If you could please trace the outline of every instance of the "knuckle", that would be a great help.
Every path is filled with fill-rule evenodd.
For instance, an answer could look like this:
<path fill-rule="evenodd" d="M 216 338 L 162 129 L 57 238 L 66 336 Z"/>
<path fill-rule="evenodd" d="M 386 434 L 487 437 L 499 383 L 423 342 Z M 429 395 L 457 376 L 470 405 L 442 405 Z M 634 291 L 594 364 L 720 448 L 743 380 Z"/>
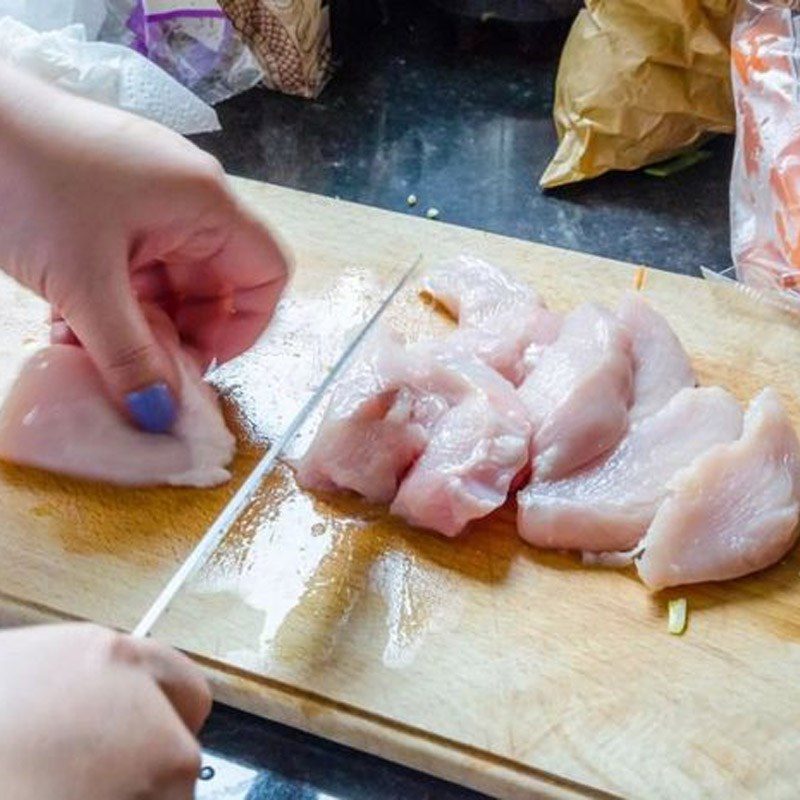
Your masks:
<path fill-rule="evenodd" d="M 224 207 L 233 206 L 233 200 L 227 185 L 227 180 L 222 166 L 212 157 L 203 154 L 203 162 L 200 166 L 195 176 L 195 187 L 198 193 L 202 195 L 213 208 L 217 209 Z"/>
<path fill-rule="evenodd" d="M 211 180 L 218 183 L 224 183 L 225 179 L 225 173 L 221 164 L 217 158 L 204 151 L 200 151 L 200 158 L 201 168 L 204 174 Z"/>
<path fill-rule="evenodd" d="M 137 664 L 141 661 L 141 654 L 139 649 L 138 642 L 128 635 L 113 631 L 106 631 L 107 637 L 105 643 L 105 647 L 107 655 L 109 661 L 116 663 Z"/>
<path fill-rule="evenodd" d="M 138 642 L 127 635 L 93 623 L 80 623 L 77 627 L 82 637 L 81 641 L 86 653 L 93 653 L 93 657 L 103 664 L 124 663 L 135 663 L 139 661 Z"/>
<path fill-rule="evenodd" d="M 154 766 L 149 779 L 150 787 L 147 797 L 179 796 L 176 792 L 183 796 L 184 789 L 186 798 L 193 796 L 192 791 L 202 765 L 200 745 L 186 733 L 182 732 L 172 736 L 170 743 L 162 742 L 160 763 Z"/>
<path fill-rule="evenodd" d="M 187 733 L 181 735 L 175 745 L 170 772 L 173 777 L 180 781 L 193 781 L 197 776 L 202 763 L 199 743 Z"/>
<path fill-rule="evenodd" d="M 216 158 L 205 152 L 198 149 L 192 156 L 188 165 L 188 176 L 196 188 L 200 189 L 209 193 L 220 194 L 227 194 L 226 176 L 220 163 Z"/>
<path fill-rule="evenodd" d="M 153 346 L 149 344 L 137 344 L 123 347 L 114 352 L 109 358 L 105 366 L 109 371 L 118 372 L 125 372 L 145 362 L 148 362 L 153 354 Z"/>

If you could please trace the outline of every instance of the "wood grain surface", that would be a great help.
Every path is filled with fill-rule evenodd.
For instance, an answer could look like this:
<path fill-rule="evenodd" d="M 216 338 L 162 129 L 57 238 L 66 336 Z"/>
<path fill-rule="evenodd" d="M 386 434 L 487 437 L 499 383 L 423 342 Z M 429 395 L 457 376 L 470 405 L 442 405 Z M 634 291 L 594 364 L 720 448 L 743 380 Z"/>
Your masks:
<path fill-rule="evenodd" d="M 271 474 L 210 561 L 174 602 L 154 634 L 186 650 L 206 666 L 220 700 L 506 798 L 593 796 L 794 798 L 800 785 L 796 727 L 800 718 L 800 567 L 796 555 L 764 573 L 739 581 L 650 595 L 630 571 L 584 569 L 574 557 L 537 551 L 515 536 L 512 514 L 504 508 L 454 542 L 414 530 L 353 497 L 313 497 L 298 489 L 286 462 Z M 635 284 L 634 266 L 237 179 L 235 185 L 243 199 L 281 232 L 296 259 L 295 279 L 270 332 L 255 350 L 216 375 L 241 443 L 234 484 L 215 491 L 170 490 L 122 491 L 7 466 L 0 468 L 0 618 L 8 621 L 77 616 L 129 629 L 259 456 L 320 382 L 356 325 L 370 313 L 418 253 L 428 262 L 463 251 L 495 260 L 533 284 L 553 307 L 565 309 L 587 298 L 612 303 Z M 725 287 L 647 269 L 642 290 L 680 334 L 703 382 L 723 384 L 744 402 L 765 384 L 774 385 L 800 424 L 800 340 L 794 320 Z M 1 283 L 6 316 L 0 327 L 4 392 L 21 360 L 42 341 L 44 307 L 10 283 Z M 409 287 L 387 312 L 388 319 L 414 336 L 436 335 L 447 323 Z M 666 600 L 687 596 L 690 626 L 681 638 L 666 630 Z M 298 453 L 314 429 L 315 415 L 291 450 Z"/>

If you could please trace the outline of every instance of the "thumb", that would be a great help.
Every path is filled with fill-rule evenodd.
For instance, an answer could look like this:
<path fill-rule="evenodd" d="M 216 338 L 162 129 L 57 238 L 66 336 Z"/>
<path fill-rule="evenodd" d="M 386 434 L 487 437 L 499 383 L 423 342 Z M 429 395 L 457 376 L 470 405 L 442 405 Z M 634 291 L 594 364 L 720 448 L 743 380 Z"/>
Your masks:
<path fill-rule="evenodd" d="M 142 430 L 153 433 L 163 433 L 170 430 L 177 416 L 179 384 L 176 367 L 171 357 L 155 336 L 142 307 L 134 295 L 128 279 L 127 264 L 118 269 L 109 263 L 103 270 L 86 272 L 93 277 L 89 286 L 72 287 L 70 294 L 75 300 L 61 308 L 64 318 L 95 364 L 116 405 Z"/>

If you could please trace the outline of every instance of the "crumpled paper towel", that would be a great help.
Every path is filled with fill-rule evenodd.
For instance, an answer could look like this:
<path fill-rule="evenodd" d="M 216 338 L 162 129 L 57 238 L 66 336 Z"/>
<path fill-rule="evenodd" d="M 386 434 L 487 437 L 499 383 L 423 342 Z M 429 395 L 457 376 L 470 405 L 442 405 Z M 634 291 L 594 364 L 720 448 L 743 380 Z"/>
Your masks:
<path fill-rule="evenodd" d="M 107 15 L 106 0 L 0 0 L 0 17 L 10 16 L 38 31 L 44 31 L 63 28 L 71 24 L 80 23 L 85 25 L 87 38 L 91 40 L 96 38 Z"/>
<path fill-rule="evenodd" d="M 86 28 L 81 24 L 69 25 L 62 29 L 39 32 L 16 19 L 7 16 L 0 18 L 0 55 L 11 63 L 73 93 L 138 114 L 165 125 L 183 134 L 192 134 L 220 129 L 220 124 L 215 111 L 165 72 L 140 54 L 121 45 L 87 41 Z"/>
<path fill-rule="evenodd" d="M 668 158 L 700 141 L 707 134 L 733 132 L 734 113 L 730 79 L 729 39 L 736 0 L 586 0 L 586 7 L 575 20 L 561 57 L 556 84 L 554 115 L 559 141 L 557 152 L 540 179 L 545 189 L 594 177 L 612 169 L 631 170 Z"/>

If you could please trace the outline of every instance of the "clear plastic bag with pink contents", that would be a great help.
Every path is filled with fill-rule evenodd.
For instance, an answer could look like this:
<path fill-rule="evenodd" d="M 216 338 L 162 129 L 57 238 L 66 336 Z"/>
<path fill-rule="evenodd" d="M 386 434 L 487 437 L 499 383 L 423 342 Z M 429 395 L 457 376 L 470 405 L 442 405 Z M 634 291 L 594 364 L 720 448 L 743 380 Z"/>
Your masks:
<path fill-rule="evenodd" d="M 731 212 L 732 252 L 737 278 L 782 306 L 800 310 L 800 2 L 761 2 L 746 0 L 740 4 L 732 36 L 732 69 L 737 121 L 737 132 L 731 184 Z"/>

